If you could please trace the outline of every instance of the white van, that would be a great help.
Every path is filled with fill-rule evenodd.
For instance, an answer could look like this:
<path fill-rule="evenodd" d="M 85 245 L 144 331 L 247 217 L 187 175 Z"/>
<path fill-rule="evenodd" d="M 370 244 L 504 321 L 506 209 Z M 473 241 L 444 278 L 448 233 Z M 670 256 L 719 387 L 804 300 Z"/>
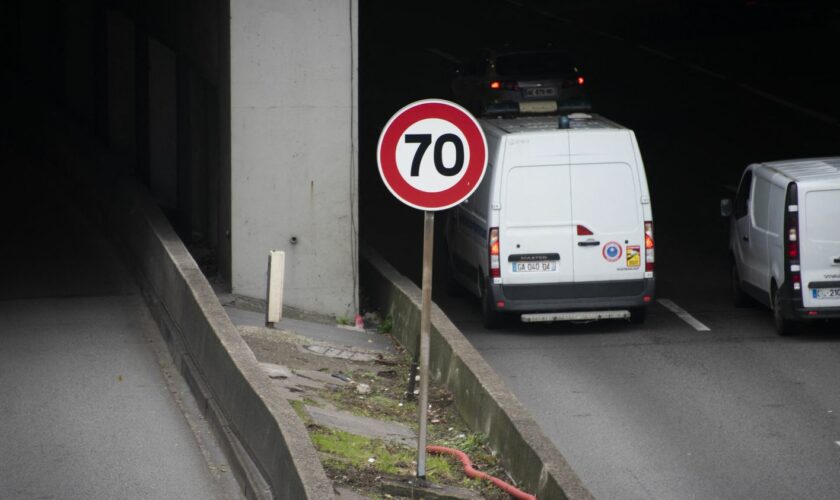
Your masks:
<path fill-rule="evenodd" d="M 645 308 L 654 296 L 654 246 L 651 203 L 644 169 L 634 132 L 598 115 L 577 113 L 567 116 L 538 116 L 479 120 L 488 141 L 488 168 L 482 182 L 471 197 L 449 211 L 445 233 L 451 280 L 482 299 L 485 326 L 496 327 L 504 313 L 516 313 L 525 322 L 624 318 L 638 323 L 644 320 Z"/>
<path fill-rule="evenodd" d="M 727 199 L 721 201 L 721 214 L 730 218 L 731 275 L 733 298 L 737 306 L 744 306 L 750 296 L 773 309 L 777 332 L 783 335 L 795 334 L 799 321 L 823 318 L 840 318 L 840 157 L 758 163 L 748 166 L 743 174 L 734 202 Z"/>

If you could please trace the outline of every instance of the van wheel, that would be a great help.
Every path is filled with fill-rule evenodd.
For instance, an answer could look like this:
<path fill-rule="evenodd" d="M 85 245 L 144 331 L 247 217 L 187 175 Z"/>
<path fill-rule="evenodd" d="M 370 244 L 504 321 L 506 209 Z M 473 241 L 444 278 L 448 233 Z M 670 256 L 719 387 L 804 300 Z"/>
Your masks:
<path fill-rule="evenodd" d="M 645 322 L 646 316 L 646 311 L 647 311 L 646 307 L 639 307 L 630 309 L 630 315 L 629 322 L 633 324 L 641 324 Z"/>
<path fill-rule="evenodd" d="M 492 294 L 489 283 L 483 286 L 482 301 L 482 315 L 484 327 L 488 329 L 495 329 L 502 326 L 503 318 L 503 314 L 496 311 L 493 302 Z"/>
<path fill-rule="evenodd" d="M 737 263 L 732 259 L 730 276 L 731 278 L 731 295 L 734 306 L 740 308 L 745 307 L 749 305 L 749 298 L 742 289 L 740 277 L 737 267 Z"/>
<path fill-rule="evenodd" d="M 773 317 L 776 330 L 779 335 L 784 336 L 792 336 L 798 333 L 800 325 L 796 322 L 790 319 L 784 318 L 782 311 L 780 295 L 775 288 L 772 289 L 773 299 Z"/>

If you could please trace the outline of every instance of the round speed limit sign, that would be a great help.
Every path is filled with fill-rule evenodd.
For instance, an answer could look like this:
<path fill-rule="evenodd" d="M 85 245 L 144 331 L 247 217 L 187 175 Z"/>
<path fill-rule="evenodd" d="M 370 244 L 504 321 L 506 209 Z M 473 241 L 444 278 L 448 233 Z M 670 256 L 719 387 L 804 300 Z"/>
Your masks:
<path fill-rule="evenodd" d="M 377 154 L 380 175 L 391 193 L 405 204 L 418 209 L 429 211 L 441 210 L 454 206 L 470 196 L 483 178 L 487 162 L 487 146 L 484 134 L 475 118 L 461 106 L 444 100 L 430 99 L 415 102 L 399 110 L 384 127 L 379 139 Z"/>

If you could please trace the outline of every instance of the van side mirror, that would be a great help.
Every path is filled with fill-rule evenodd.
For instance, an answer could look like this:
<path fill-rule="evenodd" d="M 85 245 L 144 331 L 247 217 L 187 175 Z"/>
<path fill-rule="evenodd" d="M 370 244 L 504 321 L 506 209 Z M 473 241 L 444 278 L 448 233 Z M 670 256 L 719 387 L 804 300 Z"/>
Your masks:
<path fill-rule="evenodd" d="M 733 213 L 733 203 L 732 199 L 725 198 L 727 199 L 721 199 L 720 204 L 720 212 L 722 217 L 730 217 Z"/>

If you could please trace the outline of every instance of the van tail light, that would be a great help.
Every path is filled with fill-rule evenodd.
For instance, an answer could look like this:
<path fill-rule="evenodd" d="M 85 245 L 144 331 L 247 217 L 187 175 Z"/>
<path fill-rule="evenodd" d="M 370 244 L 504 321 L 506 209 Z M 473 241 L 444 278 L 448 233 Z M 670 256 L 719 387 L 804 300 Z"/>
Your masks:
<path fill-rule="evenodd" d="M 576 231 L 578 236 L 586 236 L 593 235 L 593 232 L 585 226 L 581 225 L 577 225 L 577 231 Z"/>
<path fill-rule="evenodd" d="M 802 288 L 801 277 L 799 235 L 798 198 L 798 193 L 796 184 L 792 182 L 788 186 L 786 196 L 786 211 L 784 225 L 784 233 L 786 236 L 785 246 L 786 250 L 785 255 L 785 281 L 791 283 L 792 289 L 799 292 Z"/>
<path fill-rule="evenodd" d="M 653 273 L 654 269 L 655 257 L 654 247 L 653 226 L 652 221 L 647 221 L 644 223 L 645 231 L 645 272 Z"/>
<path fill-rule="evenodd" d="M 501 276 L 500 269 L 500 251 L 499 232 L 498 228 L 495 227 L 490 229 L 489 236 L 489 263 L 490 277 L 497 278 Z"/>

